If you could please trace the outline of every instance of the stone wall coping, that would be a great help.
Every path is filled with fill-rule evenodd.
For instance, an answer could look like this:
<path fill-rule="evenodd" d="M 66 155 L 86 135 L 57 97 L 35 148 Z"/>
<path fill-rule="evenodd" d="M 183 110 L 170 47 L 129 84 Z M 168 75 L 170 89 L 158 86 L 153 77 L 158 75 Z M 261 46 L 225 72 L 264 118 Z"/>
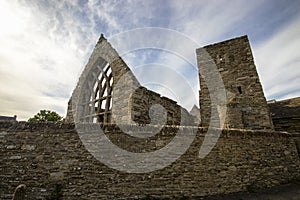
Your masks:
<path fill-rule="evenodd" d="M 65 130 L 68 132 L 75 131 L 75 123 L 51 122 L 27 122 L 23 121 L 17 122 L 11 122 L 7 121 L 5 122 L 0 122 L 0 131 L 12 132 L 25 131 L 30 131 L 35 132 L 47 130 Z M 255 130 L 233 129 L 223 129 L 220 137 L 271 137 L 300 137 L 300 133 L 292 133 L 275 131 L 267 130 Z M 200 136 L 205 136 L 208 129 L 206 127 L 188 126 L 173 126 L 165 125 L 162 130 L 163 132 L 168 133 L 177 133 L 178 129 L 189 132 L 191 131 L 195 133 Z M 119 127 L 114 124 L 85 124 L 91 126 L 100 126 L 106 132 L 113 134 L 119 134 L 121 131 Z M 122 130 L 129 130 L 137 126 L 136 125 L 122 124 Z M 212 128 L 211 131 L 212 135 L 216 134 L 216 137 L 220 129 Z M 147 125 L 149 131 L 151 131 L 152 127 Z M 153 126 L 153 130 L 157 128 Z"/>

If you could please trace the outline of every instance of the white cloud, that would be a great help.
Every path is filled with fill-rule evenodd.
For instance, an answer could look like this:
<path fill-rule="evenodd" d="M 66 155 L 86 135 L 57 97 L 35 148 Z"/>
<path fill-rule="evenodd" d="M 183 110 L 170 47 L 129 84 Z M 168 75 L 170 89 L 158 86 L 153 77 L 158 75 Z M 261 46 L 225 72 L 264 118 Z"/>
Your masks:
<path fill-rule="evenodd" d="M 258 70 L 264 89 L 266 95 L 268 99 L 282 99 L 300 96 L 300 90 L 299 86 L 300 80 L 300 55 L 299 51 L 300 41 L 300 15 L 274 35 L 266 40 L 266 41 L 254 47 L 254 51 L 255 59 Z"/>
<path fill-rule="evenodd" d="M 94 16 L 98 17 L 103 20 L 106 25 L 107 23 L 107 30 L 110 34 L 113 31 L 120 31 L 121 29 L 121 25 L 116 21 L 118 21 L 116 17 L 117 16 L 114 16 L 115 9 L 117 9 L 117 6 L 118 2 L 116 1 L 100 1 L 90 0 L 88 3 L 89 12 L 91 13 L 90 18 L 91 21 L 95 22 L 93 19 Z M 94 28 L 96 28 L 97 24 L 93 22 Z"/>
<path fill-rule="evenodd" d="M 172 1 L 172 19 L 171 23 L 174 24 L 175 29 L 193 38 L 200 44 L 204 45 L 212 43 L 219 42 L 216 40 L 225 40 L 224 35 L 230 30 L 234 28 L 236 23 L 243 21 L 247 16 L 252 15 L 254 11 L 260 7 L 262 3 L 261 1 L 251 1 L 253 2 L 239 0 L 237 1 L 210 1 L 210 2 L 194 0 L 195 1 L 189 1 L 189 3 L 183 3 L 180 1 Z"/>
<path fill-rule="evenodd" d="M 56 110 L 64 116 L 65 109 L 62 109 L 67 102 L 66 96 L 70 95 L 73 85 L 75 85 L 79 71 L 83 64 L 85 52 L 77 48 L 76 39 L 70 35 L 67 37 L 60 37 L 64 33 L 59 31 L 58 25 L 59 19 L 53 17 L 49 24 L 48 16 L 39 11 L 37 6 L 29 8 L 18 2 L 10 3 L 1 2 L 0 13 L 5 14 L 0 23 L 3 28 L 9 23 L 9 29 L 2 28 L 0 34 L 0 44 L 2 48 L 0 50 L 0 63 L 1 77 L 5 76 L 7 78 L 1 78 L 1 115 L 10 115 L 17 114 L 19 120 L 26 120 L 40 109 L 53 109 L 54 106 L 60 110 Z M 65 90 L 70 94 L 62 94 L 57 96 L 57 90 L 58 86 L 66 86 Z"/>

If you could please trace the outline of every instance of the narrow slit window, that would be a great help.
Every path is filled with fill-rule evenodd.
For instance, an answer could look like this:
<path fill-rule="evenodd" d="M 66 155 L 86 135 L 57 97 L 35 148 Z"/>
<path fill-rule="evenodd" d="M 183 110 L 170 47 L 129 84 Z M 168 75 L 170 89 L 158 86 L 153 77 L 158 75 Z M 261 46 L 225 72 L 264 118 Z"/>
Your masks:
<path fill-rule="evenodd" d="M 242 90 L 241 86 L 238 86 L 237 88 L 239 92 L 239 94 L 242 94 Z"/>

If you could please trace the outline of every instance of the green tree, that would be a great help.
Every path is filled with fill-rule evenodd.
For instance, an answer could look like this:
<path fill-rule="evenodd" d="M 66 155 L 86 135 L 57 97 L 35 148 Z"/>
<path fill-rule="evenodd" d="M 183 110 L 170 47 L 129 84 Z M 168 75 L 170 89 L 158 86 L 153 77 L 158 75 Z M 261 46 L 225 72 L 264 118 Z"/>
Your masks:
<path fill-rule="evenodd" d="M 35 115 L 31 118 L 28 119 L 29 122 L 49 122 L 47 121 L 57 122 L 62 121 L 63 117 L 58 114 L 54 111 L 46 110 L 40 110 L 40 112 Z"/>

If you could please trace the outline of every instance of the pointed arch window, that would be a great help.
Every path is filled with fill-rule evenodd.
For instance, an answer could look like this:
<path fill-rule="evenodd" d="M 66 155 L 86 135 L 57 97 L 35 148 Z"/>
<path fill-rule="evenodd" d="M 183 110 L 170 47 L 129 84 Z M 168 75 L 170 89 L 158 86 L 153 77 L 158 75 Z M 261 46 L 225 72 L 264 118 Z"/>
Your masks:
<path fill-rule="evenodd" d="M 96 120 L 97 122 L 106 123 L 110 123 L 111 121 L 112 98 L 113 88 L 113 80 L 112 71 L 110 66 L 108 62 L 104 68 L 98 67 L 99 68 L 101 72 L 98 77 L 98 81 L 95 83 L 94 90 L 94 98 L 95 106 Z"/>

